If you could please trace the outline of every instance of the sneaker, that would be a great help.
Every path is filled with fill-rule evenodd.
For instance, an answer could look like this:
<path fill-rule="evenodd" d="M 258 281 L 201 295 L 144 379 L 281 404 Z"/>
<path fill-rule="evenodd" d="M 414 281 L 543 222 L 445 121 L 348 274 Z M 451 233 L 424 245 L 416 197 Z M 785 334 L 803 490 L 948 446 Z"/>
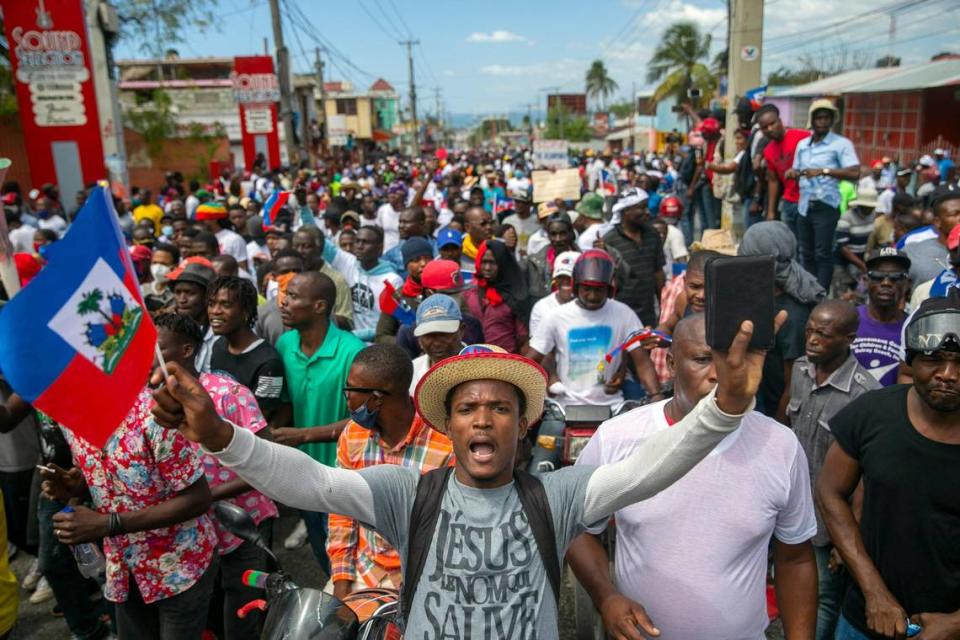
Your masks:
<path fill-rule="evenodd" d="M 35 558 L 32 562 L 27 573 L 23 579 L 22 584 L 23 589 L 30 591 L 35 590 L 42 576 L 39 569 L 39 560 Z"/>
<path fill-rule="evenodd" d="M 306 542 L 308 538 L 305 522 L 301 518 L 289 536 L 284 540 L 284 547 L 289 550 L 296 549 L 303 546 Z"/>
<path fill-rule="evenodd" d="M 40 604 L 52 599 L 54 596 L 52 589 L 46 579 L 47 578 L 41 578 L 38 583 L 34 592 L 29 599 L 30 604 Z"/>

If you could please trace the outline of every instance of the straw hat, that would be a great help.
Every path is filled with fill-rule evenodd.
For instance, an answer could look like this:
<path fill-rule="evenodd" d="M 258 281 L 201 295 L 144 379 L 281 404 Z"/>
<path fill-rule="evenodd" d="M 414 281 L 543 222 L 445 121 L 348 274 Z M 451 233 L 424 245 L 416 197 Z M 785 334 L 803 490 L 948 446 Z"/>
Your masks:
<path fill-rule="evenodd" d="M 706 250 L 712 250 L 722 254 L 734 256 L 737 255 L 737 249 L 733 239 L 729 231 L 724 229 L 710 229 L 704 230 L 700 244 L 700 248 Z"/>
<path fill-rule="evenodd" d="M 486 379 L 508 382 L 520 389 L 526 400 L 526 418 L 529 424 L 535 423 L 541 416 L 547 391 L 547 375 L 543 368 L 531 360 L 522 356 L 508 353 L 494 345 L 479 344 L 466 347 L 456 356 L 443 360 L 432 367 L 423 377 L 417 386 L 414 395 L 416 408 L 424 420 L 434 429 L 445 434 L 447 413 L 444 405 L 450 390 L 465 382 Z"/>

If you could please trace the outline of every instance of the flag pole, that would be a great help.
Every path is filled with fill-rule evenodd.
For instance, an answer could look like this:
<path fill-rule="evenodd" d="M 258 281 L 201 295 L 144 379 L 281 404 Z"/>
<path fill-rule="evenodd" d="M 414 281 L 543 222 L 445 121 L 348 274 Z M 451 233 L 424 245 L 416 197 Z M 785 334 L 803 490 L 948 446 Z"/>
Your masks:
<path fill-rule="evenodd" d="M 13 256 L 13 248 L 8 238 L 8 232 L 5 217 L 0 219 L 0 265 L 0 279 L 7 294 L 8 299 L 12 299 L 20 290 L 20 282 Z M 0 184 L 4 181 L 7 172 L 13 161 L 7 158 L 0 158 Z"/>
<path fill-rule="evenodd" d="M 155 353 L 157 357 L 159 364 L 164 376 L 165 381 L 170 375 L 168 371 L 166 363 L 161 351 L 159 347 L 159 342 L 155 342 Z"/>

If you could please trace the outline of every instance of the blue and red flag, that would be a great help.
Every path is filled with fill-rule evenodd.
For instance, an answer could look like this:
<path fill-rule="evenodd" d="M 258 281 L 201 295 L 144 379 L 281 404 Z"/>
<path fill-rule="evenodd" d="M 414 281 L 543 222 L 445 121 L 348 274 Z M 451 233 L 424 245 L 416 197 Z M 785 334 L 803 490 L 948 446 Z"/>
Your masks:
<path fill-rule="evenodd" d="M 29 403 L 101 448 L 126 416 L 146 382 L 153 362 L 157 332 L 143 304 L 134 267 L 120 229 L 109 189 L 98 187 L 93 191 L 63 239 L 50 245 L 45 255 L 47 266 L 0 311 L 0 366 L 11 387 Z"/>
<path fill-rule="evenodd" d="M 599 185 L 602 192 L 607 195 L 617 195 L 617 180 L 615 176 L 612 172 L 602 168 L 599 172 Z"/>
<path fill-rule="evenodd" d="M 270 230 L 276 223 L 277 217 L 289 199 L 291 191 L 284 191 L 274 190 L 263 206 L 262 219 L 262 226 L 264 231 Z"/>
<path fill-rule="evenodd" d="M 381 312 L 388 314 L 395 318 L 400 324 L 409 326 L 414 324 L 416 319 L 416 313 L 404 299 L 397 293 L 397 289 L 389 282 L 385 280 L 383 289 L 380 295 L 379 301 Z"/>

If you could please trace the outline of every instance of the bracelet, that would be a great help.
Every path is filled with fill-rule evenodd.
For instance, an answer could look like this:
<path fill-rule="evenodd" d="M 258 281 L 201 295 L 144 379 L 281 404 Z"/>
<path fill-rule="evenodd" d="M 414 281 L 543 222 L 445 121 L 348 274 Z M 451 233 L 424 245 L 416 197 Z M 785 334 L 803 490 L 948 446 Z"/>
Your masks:
<path fill-rule="evenodd" d="M 109 538 L 125 533 L 125 530 L 120 515 L 116 512 L 109 513 L 108 530 L 107 534 Z"/>

